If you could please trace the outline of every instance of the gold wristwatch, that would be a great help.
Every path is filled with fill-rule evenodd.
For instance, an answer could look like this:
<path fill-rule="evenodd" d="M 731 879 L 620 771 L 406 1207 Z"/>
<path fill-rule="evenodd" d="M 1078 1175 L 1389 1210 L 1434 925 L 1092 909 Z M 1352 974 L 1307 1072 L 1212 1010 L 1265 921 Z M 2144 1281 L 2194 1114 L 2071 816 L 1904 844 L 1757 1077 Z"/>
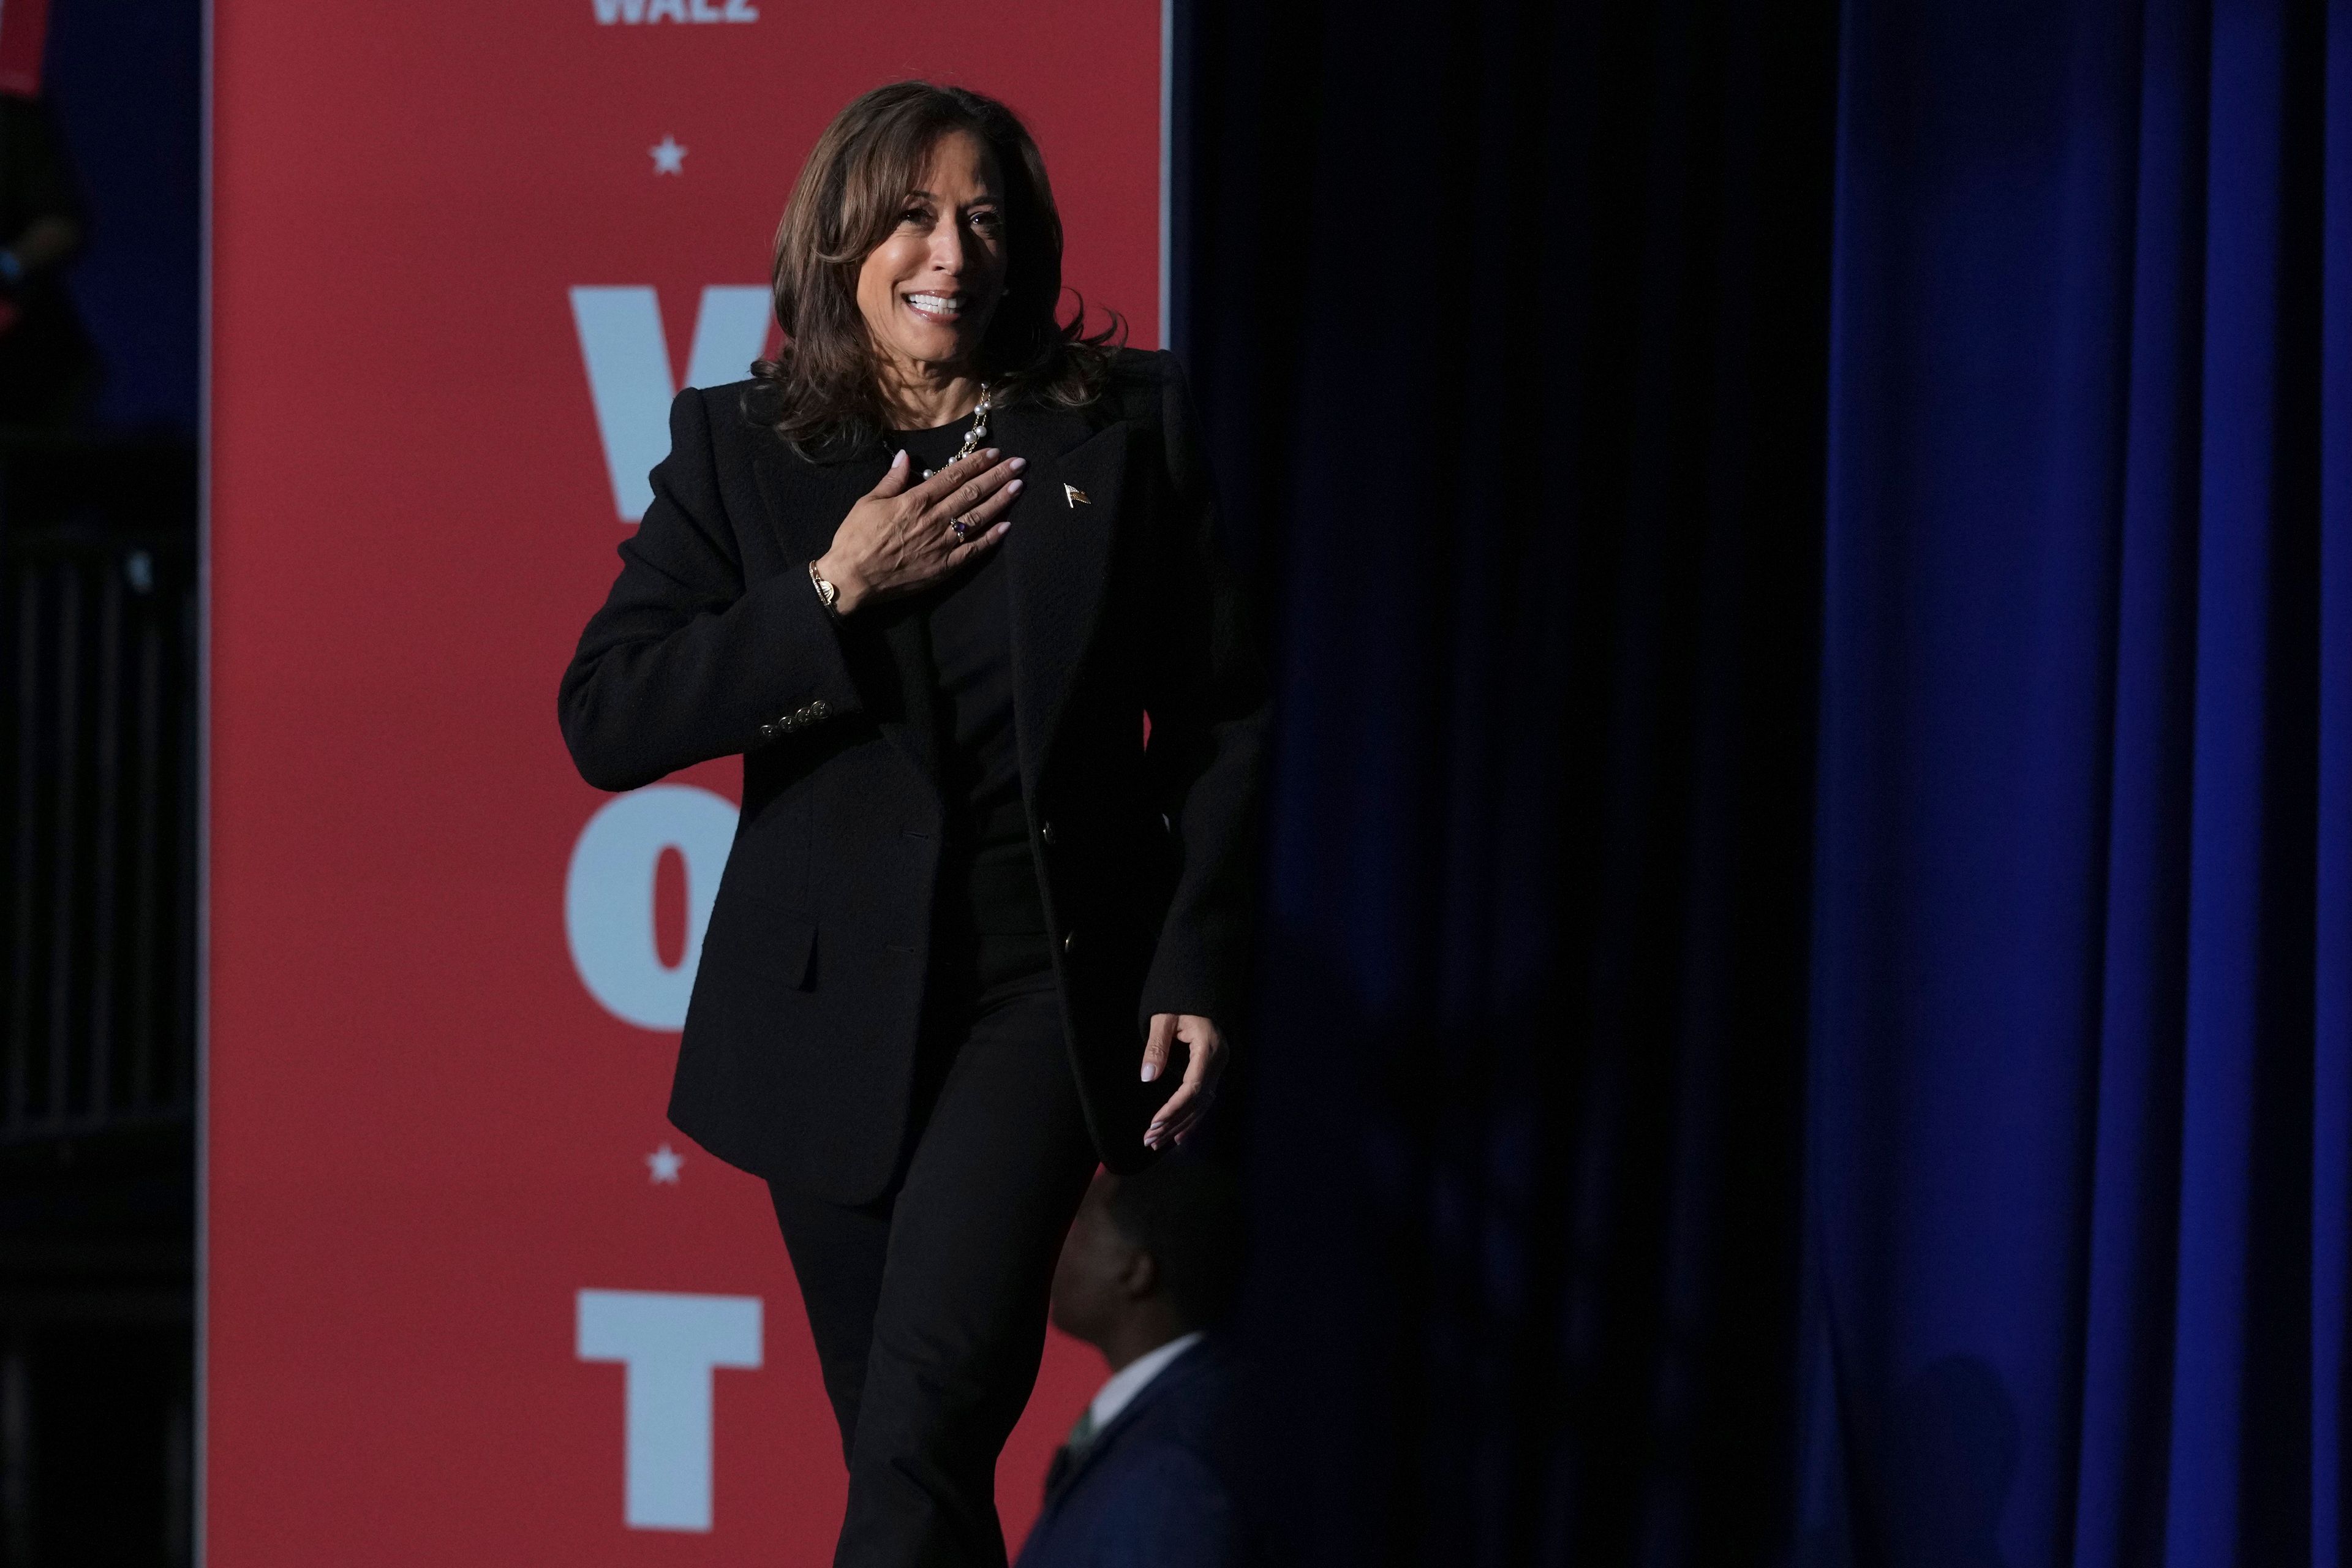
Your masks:
<path fill-rule="evenodd" d="M 822 574 L 814 559 L 808 563 L 809 576 L 821 605 L 829 615 L 837 616 L 840 613 L 837 607 L 838 589 Z"/>

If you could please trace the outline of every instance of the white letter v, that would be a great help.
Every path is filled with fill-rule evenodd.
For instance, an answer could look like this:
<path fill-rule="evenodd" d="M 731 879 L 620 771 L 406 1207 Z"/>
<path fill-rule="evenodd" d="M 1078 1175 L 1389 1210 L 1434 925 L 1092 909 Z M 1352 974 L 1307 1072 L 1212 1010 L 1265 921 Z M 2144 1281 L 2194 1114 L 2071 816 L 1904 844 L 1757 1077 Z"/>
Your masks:
<path fill-rule="evenodd" d="M 651 287 L 579 287 L 569 292 L 617 513 L 621 522 L 638 522 L 653 496 L 647 473 L 667 450 L 667 407 L 680 386 L 674 383 L 656 292 Z M 684 386 L 709 386 L 740 379 L 764 344 L 772 308 L 769 290 L 761 287 L 709 286 L 702 292 Z"/>

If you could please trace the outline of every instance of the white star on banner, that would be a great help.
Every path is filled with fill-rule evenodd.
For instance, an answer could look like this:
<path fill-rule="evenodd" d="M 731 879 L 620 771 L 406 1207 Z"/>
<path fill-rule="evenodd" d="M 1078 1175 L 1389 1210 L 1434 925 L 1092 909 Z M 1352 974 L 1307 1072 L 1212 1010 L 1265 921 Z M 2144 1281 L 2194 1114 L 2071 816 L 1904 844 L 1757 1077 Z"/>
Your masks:
<path fill-rule="evenodd" d="M 673 135 L 666 134 L 661 142 L 647 150 L 655 163 L 655 173 L 656 176 L 664 174 L 682 175 L 682 164 L 688 149 L 676 142 Z"/>
<path fill-rule="evenodd" d="M 684 1157 L 674 1150 L 665 1142 L 652 1153 L 645 1157 L 645 1162 L 649 1168 L 651 1184 L 678 1184 Z"/>

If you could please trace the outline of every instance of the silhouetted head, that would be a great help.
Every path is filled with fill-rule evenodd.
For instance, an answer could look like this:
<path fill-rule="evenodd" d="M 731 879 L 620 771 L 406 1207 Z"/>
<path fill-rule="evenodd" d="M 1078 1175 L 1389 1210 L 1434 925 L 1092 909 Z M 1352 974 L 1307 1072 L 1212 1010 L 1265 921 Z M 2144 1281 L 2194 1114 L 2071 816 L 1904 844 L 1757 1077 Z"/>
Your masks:
<path fill-rule="evenodd" d="M 1199 1156 L 1173 1155 L 1129 1176 L 1099 1173 L 1083 1202 L 1064 1246 L 1052 1283 L 1052 1314 L 1055 1326 L 1101 1349 L 1115 1368 L 1184 1332 L 1213 1326 L 1228 1315 L 1238 1289 L 1243 1260 L 1243 1215 L 1239 1186 L 1228 1172 Z"/>

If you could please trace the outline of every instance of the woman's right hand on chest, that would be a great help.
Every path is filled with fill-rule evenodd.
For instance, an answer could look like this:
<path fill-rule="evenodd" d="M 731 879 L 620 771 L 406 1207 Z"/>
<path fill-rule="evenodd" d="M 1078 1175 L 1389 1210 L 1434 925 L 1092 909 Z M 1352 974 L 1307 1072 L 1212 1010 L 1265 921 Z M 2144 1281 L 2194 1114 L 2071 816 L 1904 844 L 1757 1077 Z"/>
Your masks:
<path fill-rule="evenodd" d="M 929 479 L 910 483 L 913 468 L 905 452 L 899 452 L 879 483 L 852 507 L 815 568 L 837 591 L 836 613 L 846 616 L 866 603 L 914 592 L 955 571 L 974 554 L 999 542 L 1010 524 L 1004 515 L 1022 489 L 1023 458 L 1004 458 L 997 448 L 986 448 L 948 467 Z"/>

